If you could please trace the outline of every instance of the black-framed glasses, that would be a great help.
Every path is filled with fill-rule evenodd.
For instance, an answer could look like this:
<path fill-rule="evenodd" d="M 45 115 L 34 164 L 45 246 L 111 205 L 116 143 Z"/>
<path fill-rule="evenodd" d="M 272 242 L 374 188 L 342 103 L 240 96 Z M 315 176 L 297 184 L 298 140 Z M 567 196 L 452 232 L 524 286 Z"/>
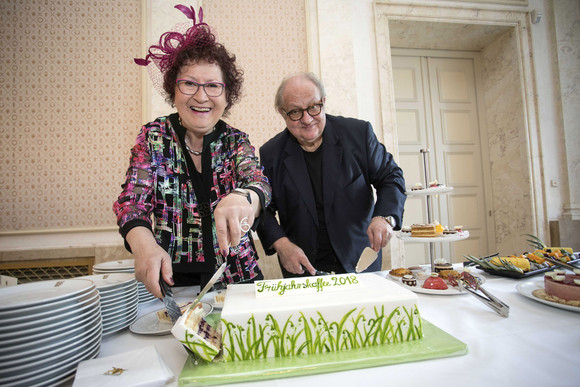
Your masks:
<path fill-rule="evenodd" d="M 324 105 L 321 101 L 320 103 L 314 104 L 303 109 L 294 109 L 288 112 L 281 110 L 288 116 L 291 121 L 297 121 L 301 120 L 305 111 L 312 117 L 316 116 L 320 114 Z"/>
<path fill-rule="evenodd" d="M 196 94 L 200 86 L 203 87 L 204 92 L 210 97 L 217 97 L 221 96 L 223 92 L 225 87 L 225 83 L 215 82 L 211 82 L 203 84 L 198 83 L 191 80 L 181 79 L 177 79 L 176 82 L 180 92 L 186 95 L 192 95 Z"/>

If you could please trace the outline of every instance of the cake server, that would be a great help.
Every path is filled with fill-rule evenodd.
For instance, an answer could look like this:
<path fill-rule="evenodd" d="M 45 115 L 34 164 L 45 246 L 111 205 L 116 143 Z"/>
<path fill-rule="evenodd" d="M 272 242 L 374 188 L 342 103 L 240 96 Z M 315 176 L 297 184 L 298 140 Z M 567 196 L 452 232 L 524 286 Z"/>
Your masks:
<path fill-rule="evenodd" d="M 378 252 L 375 251 L 369 247 L 366 247 L 363 251 L 357 263 L 355 270 L 358 274 L 359 273 L 365 270 L 376 260 L 378 256 Z"/>
<path fill-rule="evenodd" d="M 226 269 L 226 262 L 224 262 L 214 274 L 192 303 L 189 308 L 191 311 L 198 304 L 205 294 L 209 291 Z"/>
<path fill-rule="evenodd" d="M 159 283 L 163 297 L 162 300 L 165 306 L 169 316 L 172 322 L 174 323 L 182 316 L 181 310 L 173 298 L 171 287 L 164 281 L 161 275 L 160 276 Z"/>

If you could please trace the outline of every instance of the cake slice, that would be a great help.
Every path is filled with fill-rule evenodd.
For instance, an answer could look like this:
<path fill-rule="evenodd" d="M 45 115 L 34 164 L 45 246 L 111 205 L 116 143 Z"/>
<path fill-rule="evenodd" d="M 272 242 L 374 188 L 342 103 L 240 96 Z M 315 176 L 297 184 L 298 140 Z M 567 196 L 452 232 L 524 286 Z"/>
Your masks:
<path fill-rule="evenodd" d="M 217 356 L 221 349 L 222 344 L 221 331 L 215 328 L 204 319 L 194 307 L 194 310 L 186 310 L 184 314 L 180 317 L 171 330 L 172 334 L 191 352 L 207 362 L 211 361 Z"/>
<path fill-rule="evenodd" d="M 433 224 L 413 224 L 411 227 L 411 236 L 414 237 L 435 237 L 437 236 L 436 231 L 436 226 Z"/>

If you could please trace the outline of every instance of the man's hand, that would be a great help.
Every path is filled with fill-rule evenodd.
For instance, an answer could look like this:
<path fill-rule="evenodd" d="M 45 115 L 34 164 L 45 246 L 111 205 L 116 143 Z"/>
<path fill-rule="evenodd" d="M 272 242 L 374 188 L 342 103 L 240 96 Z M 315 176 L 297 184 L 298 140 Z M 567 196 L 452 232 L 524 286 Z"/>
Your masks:
<path fill-rule="evenodd" d="M 296 274 L 304 274 L 304 268 L 312 275 L 316 275 L 316 269 L 311 264 L 304 252 L 301 248 L 293 243 L 287 238 L 281 238 L 274 243 L 273 246 L 279 257 L 280 262 L 286 271 Z"/>
<path fill-rule="evenodd" d="M 385 247 L 393 236 L 393 230 L 390 224 L 383 218 L 378 216 L 372 218 L 371 222 L 367 230 L 367 235 L 368 235 L 371 247 L 373 250 L 378 252 L 380 249 Z"/>

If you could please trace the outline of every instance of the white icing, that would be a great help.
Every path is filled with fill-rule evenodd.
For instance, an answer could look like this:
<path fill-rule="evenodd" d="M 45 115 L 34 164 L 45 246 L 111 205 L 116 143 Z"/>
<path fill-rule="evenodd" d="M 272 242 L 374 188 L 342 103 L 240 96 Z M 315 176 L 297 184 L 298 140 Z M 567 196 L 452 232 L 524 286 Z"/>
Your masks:
<path fill-rule="evenodd" d="M 229 327 L 247 327 L 250 320 L 253 326 L 272 326 L 272 320 L 277 321 L 281 329 L 286 326 L 289 330 L 294 329 L 300 330 L 304 323 L 314 321 L 337 322 L 350 312 L 354 310 L 349 318 L 345 319 L 343 328 L 347 331 L 352 330 L 351 326 L 356 316 L 361 315 L 368 321 L 376 317 L 376 312 L 388 316 L 395 308 L 401 310 L 401 314 L 394 317 L 393 324 L 399 318 L 404 318 L 403 308 L 409 311 L 416 309 L 418 304 L 418 298 L 416 294 L 391 281 L 371 273 L 364 273 L 355 275 L 359 283 L 358 287 L 354 288 L 337 287 L 335 291 L 324 291 L 311 294 L 286 294 L 282 297 L 256 297 L 254 288 L 254 284 L 245 284 L 229 285 L 221 317 L 224 346 L 224 358 L 243 351 L 236 340 L 229 340 L 225 333 Z M 272 334 L 271 329 L 264 329 L 259 338 L 266 344 Z M 298 348 L 306 341 L 299 337 L 293 345 Z M 252 329 L 243 329 L 235 332 L 247 332 L 243 335 L 252 335 Z M 331 276 L 317 276 L 310 279 L 327 278 Z M 267 353 L 267 357 L 273 357 L 272 353 Z M 234 348 L 227 347 L 233 343 Z M 419 319 L 418 314 L 415 319 Z"/>
<path fill-rule="evenodd" d="M 565 276 L 563 275 L 556 275 L 552 277 L 554 281 L 556 281 L 561 282 L 565 280 Z"/>

